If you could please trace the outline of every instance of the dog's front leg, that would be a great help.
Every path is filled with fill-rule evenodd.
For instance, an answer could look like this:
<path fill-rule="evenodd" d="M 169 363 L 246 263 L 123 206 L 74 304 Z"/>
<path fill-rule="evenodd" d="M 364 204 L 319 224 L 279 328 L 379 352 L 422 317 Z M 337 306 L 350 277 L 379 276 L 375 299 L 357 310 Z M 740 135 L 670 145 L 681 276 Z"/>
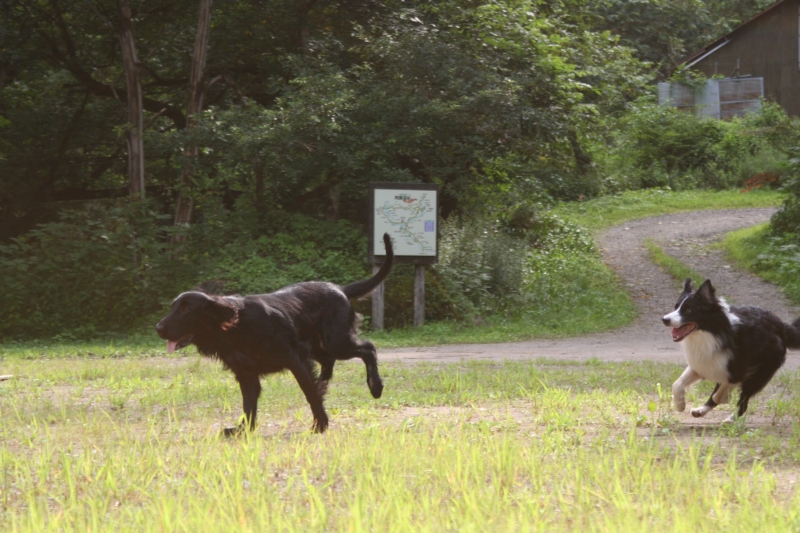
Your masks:
<path fill-rule="evenodd" d="M 287 356 L 287 361 L 286 366 L 295 377 L 309 404 L 314 417 L 313 430 L 318 433 L 322 433 L 327 429 L 328 423 L 328 417 L 324 409 L 323 400 L 318 384 L 306 366 L 297 354 L 290 352 Z"/>
<path fill-rule="evenodd" d="M 237 374 L 236 378 L 239 383 L 243 399 L 243 406 L 244 420 L 234 428 L 226 428 L 223 433 L 227 436 L 233 436 L 247 430 L 253 431 L 256 426 L 256 419 L 257 405 L 261 390 L 260 381 L 258 375 L 244 374 Z"/>
<path fill-rule="evenodd" d="M 731 385 L 727 383 L 722 384 L 717 383 L 711 395 L 706 403 L 702 406 L 691 410 L 692 416 L 698 418 L 704 416 L 719 404 L 728 402 L 728 393 Z"/>
<path fill-rule="evenodd" d="M 687 367 L 686 369 L 672 387 L 673 400 L 676 411 L 683 412 L 685 409 L 685 389 L 698 382 L 703 378 L 690 367 Z"/>

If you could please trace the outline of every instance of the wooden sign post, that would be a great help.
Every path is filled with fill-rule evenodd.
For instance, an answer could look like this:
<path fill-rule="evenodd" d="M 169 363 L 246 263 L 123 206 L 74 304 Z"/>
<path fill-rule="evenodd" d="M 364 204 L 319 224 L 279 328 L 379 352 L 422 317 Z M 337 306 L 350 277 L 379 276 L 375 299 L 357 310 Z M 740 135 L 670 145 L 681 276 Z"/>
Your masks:
<path fill-rule="evenodd" d="M 435 264 L 438 260 L 438 186 L 433 184 L 393 183 L 370 183 L 369 258 L 375 272 L 386 256 L 382 237 L 384 233 L 388 233 L 392 240 L 396 263 L 415 263 L 414 304 L 414 326 L 420 326 L 424 323 L 425 287 L 425 265 Z M 372 294 L 372 325 L 374 329 L 384 329 L 384 288 L 382 283 Z"/>

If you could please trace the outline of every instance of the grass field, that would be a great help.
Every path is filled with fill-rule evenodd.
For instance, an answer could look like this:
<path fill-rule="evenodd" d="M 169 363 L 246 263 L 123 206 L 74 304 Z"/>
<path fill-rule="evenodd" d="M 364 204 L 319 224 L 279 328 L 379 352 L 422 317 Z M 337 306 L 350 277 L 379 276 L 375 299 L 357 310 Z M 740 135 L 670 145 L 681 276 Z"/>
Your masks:
<path fill-rule="evenodd" d="M 286 375 L 264 378 L 258 431 L 244 439 L 219 438 L 220 429 L 235 422 L 240 413 L 240 395 L 233 377 L 213 362 L 196 357 L 156 358 L 133 355 L 125 358 L 3 359 L 3 371 L 16 376 L 0 385 L 0 531 L 643 531 L 796 530 L 800 525 L 800 497 L 795 489 L 800 458 L 800 404 L 793 395 L 800 382 L 798 374 L 783 374 L 752 404 L 746 424 L 719 426 L 729 407 L 701 422 L 670 411 L 668 387 L 682 369 L 675 365 L 635 364 L 476 363 L 441 365 L 383 365 L 386 393 L 377 401 L 370 398 L 360 363 L 339 365 L 326 404 L 333 423 L 324 436 L 310 433 L 311 415 L 296 384 Z M 689 402 L 702 402 L 710 387 L 691 389 Z"/>

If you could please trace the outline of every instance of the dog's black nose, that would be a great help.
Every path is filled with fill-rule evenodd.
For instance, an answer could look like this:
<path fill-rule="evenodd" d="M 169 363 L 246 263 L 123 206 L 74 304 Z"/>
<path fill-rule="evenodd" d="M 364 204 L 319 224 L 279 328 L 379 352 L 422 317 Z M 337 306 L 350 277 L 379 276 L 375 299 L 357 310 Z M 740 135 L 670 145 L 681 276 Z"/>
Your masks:
<path fill-rule="evenodd" d="M 671 324 L 671 319 L 669 319 L 663 316 L 662 321 L 665 326 L 670 326 Z"/>
<path fill-rule="evenodd" d="M 163 324 L 160 321 L 155 327 L 156 331 L 160 334 L 163 332 L 164 328 Z"/>

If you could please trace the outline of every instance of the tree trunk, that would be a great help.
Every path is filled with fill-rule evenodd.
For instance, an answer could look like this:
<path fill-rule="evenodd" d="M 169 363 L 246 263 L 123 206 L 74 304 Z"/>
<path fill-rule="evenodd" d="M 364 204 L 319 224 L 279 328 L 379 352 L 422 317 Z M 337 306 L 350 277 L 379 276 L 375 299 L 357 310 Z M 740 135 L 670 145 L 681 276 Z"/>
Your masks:
<path fill-rule="evenodd" d="M 583 175 L 587 174 L 591 169 L 593 162 L 590 154 L 586 153 L 581 146 L 576 133 L 575 130 L 569 130 L 567 134 L 568 140 L 571 146 L 576 162 L 576 166 L 579 173 Z"/>
<path fill-rule="evenodd" d="M 296 4 L 297 16 L 298 18 L 296 32 L 296 41 L 299 52 L 303 55 L 307 55 L 309 52 L 309 43 L 310 33 L 308 17 L 309 13 L 318 0 L 297 0 Z"/>
<path fill-rule="evenodd" d="M 128 115 L 129 126 L 126 136 L 128 159 L 129 190 L 132 199 L 144 199 L 145 191 L 144 157 L 143 134 L 143 102 L 139 71 L 139 64 L 132 29 L 130 0 L 117 0 L 118 16 L 118 23 L 116 29 L 121 48 L 124 69 L 126 80 Z"/>
<path fill-rule="evenodd" d="M 196 121 L 195 115 L 202 111 L 204 94 L 204 82 L 206 59 L 210 33 L 211 11 L 212 0 L 199 0 L 198 24 L 191 68 L 189 87 L 189 101 L 187 111 L 187 129 L 193 127 Z M 181 178 L 181 189 L 179 193 L 176 208 L 175 225 L 188 225 L 191 221 L 193 209 L 193 198 L 191 194 L 191 190 L 193 183 L 193 168 L 200 151 L 197 146 L 187 146 L 184 151 L 185 163 Z"/>

